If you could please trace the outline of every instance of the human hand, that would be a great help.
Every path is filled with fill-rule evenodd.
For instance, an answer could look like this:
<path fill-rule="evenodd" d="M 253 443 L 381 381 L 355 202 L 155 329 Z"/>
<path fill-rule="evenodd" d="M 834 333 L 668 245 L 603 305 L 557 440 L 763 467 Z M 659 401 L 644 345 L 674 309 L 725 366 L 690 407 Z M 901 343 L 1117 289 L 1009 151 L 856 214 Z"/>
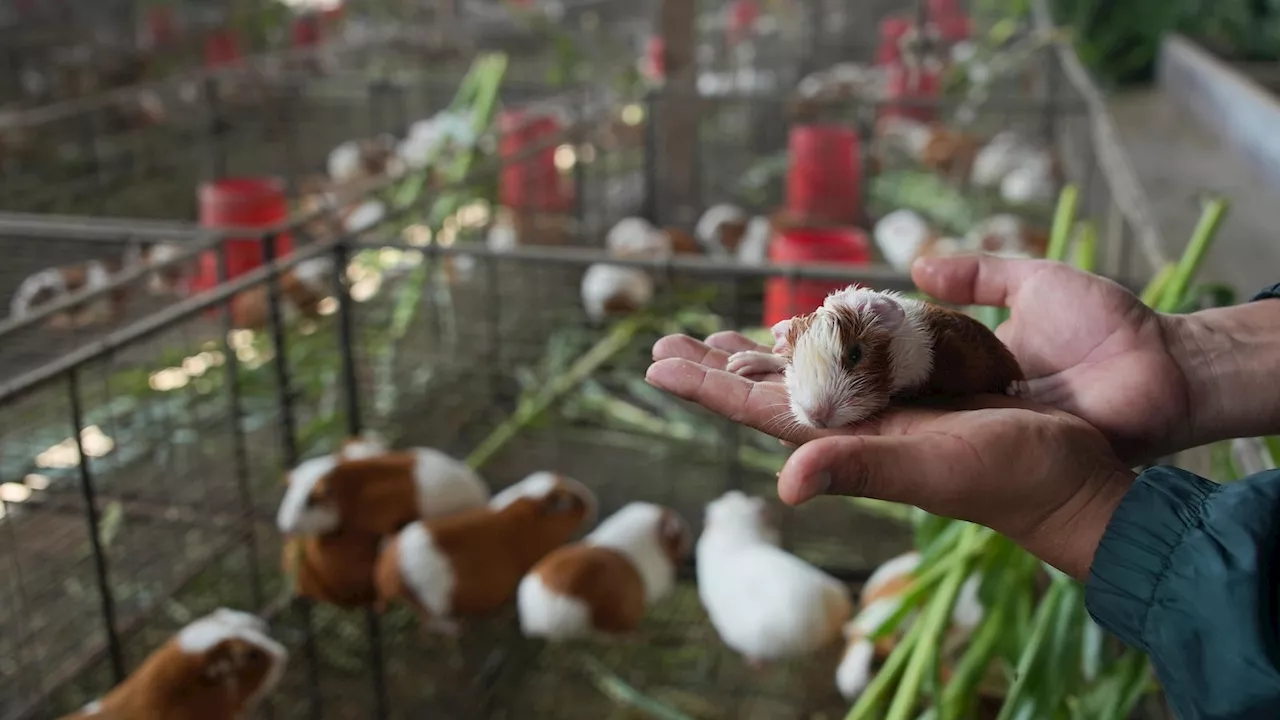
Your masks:
<path fill-rule="evenodd" d="M 915 505 L 933 513 L 983 524 L 1009 537 L 1045 561 L 1078 578 L 1084 578 L 1111 515 L 1134 478 L 1097 429 L 1066 413 L 1002 396 L 976 398 L 944 409 L 905 407 L 890 408 L 868 424 L 836 430 L 819 430 L 787 422 L 786 390 L 777 378 L 755 381 L 724 371 L 724 363 L 731 352 L 753 348 L 750 340 L 736 334 L 718 334 L 704 343 L 679 335 L 659 340 L 647 378 L 650 383 L 741 423 L 803 446 L 794 452 L 779 475 L 778 494 L 788 504 L 800 504 L 822 494 L 853 495 Z"/>
<path fill-rule="evenodd" d="M 1159 315 L 1126 289 L 1110 280 L 1051 261 L 1005 259 L 988 256 L 919 259 L 912 267 L 912 279 L 924 293 L 948 303 L 1009 307 L 1012 316 L 995 331 L 1017 358 L 1029 382 L 1027 399 L 1077 415 L 1100 430 L 1121 458 L 1135 465 L 1197 444 L 1191 385 L 1185 370 L 1183 321 L 1177 316 Z"/>

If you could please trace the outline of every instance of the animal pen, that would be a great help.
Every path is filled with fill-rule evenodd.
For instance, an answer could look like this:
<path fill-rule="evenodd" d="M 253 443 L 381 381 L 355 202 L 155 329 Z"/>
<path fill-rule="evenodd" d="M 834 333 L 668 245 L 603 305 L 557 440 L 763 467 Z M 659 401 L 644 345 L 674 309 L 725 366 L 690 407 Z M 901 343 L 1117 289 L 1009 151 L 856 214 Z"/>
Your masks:
<path fill-rule="evenodd" d="M 297 148 L 266 156 L 267 143 L 223 144 L 223 124 L 196 119 L 189 127 L 209 144 L 210 154 L 172 153 L 184 169 L 164 168 L 146 198 L 170 184 L 175 194 L 147 213 L 123 200 L 135 178 L 98 161 L 89 181 L 104 217 L 0 217 L 15 284 L 34 268 L 29 243 L 70 261 L 162 240 L 182 246 L 175 258 L 126 271 L 0 328 L 7 381 L 0 385 L 0 556 L 7 579 L 0 611 L 0 718 L 53 718 L 99 696 L 179 626 L 221 605 L 260 612 L 292 654 L 287 675 L 263 708 L 263 717 L 620 717 L 632 706 L 665 718 L 838 718 L 848 707 L 831 682 L 832 657 L 811 657 L 757 677 L 724 648 L 704 615 L 687 566 L 678 590 L 648 614 L 639 641 L 554 644 L 524 640 L 510 611 L 469 627 L 457 640 L 426 635 L 406 611 L 346 611 L 292 597 L 274 519 L 284 471 L 360 432 L 376 432 L 396 446 L 430 446 L 468 460 L 497 490 L 536 470 L 560 470 L 599 494 L 602 518 L 629 500 L 650 500 L 676 509 L 697 528 L 706 502 L 731 487 L 769 497 L 785 453 L 772 438 L 707 415 L 654 390 L 642 381 L 654 340 L 663 335 L 761 327 L 768 296 L 788 298 L 850 283 L 909 291 L 910 279 L 878 257 L 858 268 L 807 262 L 738 263 L 718 258 L 621 259 L 602 252 L 604 232 L 617 220 L 640 213 L 658 227 L 687 226 L 712 203 L 733 201 L 760 213 L 780 205 L 788 137 L 776 127 L 819 120 L 857 137 L 862 227 L 901 200 L 902 178 L 869 154 L 874 119 L 888 107 L 921 108 L 948 119 L 965 100 L 801 98 L 786 83 L 769 92 L 699 92 L 696 73 L 681 74 L 668 47 L 668 80 L 637 100 L 591 89 L 540 88 L 521 95 L 519 77 L 503 87 L 505 102 L 548 102 L 564 128 L 510 154 L 490 151 L 451 182 L 404 194 L 413 173 L 368 189 L 388 210 L 370 228 L 316 234 L 311 228 L 329 211 L 299 212 L 266 230 L 200 228 L 181 222 L 194 214 L 188 190 L 200 180 L 264 172 L 287 177 L 321 168 L 323 154 L 345 138 L 404 132 L 409 121 L 441 107 L 453 88 L 412 110 L 373 110 L 348 127 L 321 120 L 276 131 Z M 974 127 L 986 134 L 1011 127 L 1039 133 L 1062 159 L 1064 179 L 1079 189 L 1081 214 L 1098 225 L 1098 270 L 1126 281 L 1148 274 L 1153 257 L 1139 192 L 1117 185 L 1105 119 L 1067 47 L 1035 49 L 1030 84 L 994 91 L 972 107 Z M 781 514 L 785 547 L 854 586 L 912 540 L 909 526 L 866 503 L 828 499 Z M 518 223 L 516 247 L 486 245 L 503 205 L 502 179 L 514 165 L 560 150 L 568 202 L 527 215 L 573 216 L 548 242 Z M 605 324 L 589 320 L 578 293 L 584 270 L 603 261 L 646 271 L 657 289 L 646 308 Z M 105 326 L 35 335 L 56 314 L 123 290 L 135 301 L 130 313 Z M 329 293 L 306 318 L 289 308 L 281 279 L 318 257 L 330 259 Z M 200 263 L 218 282 L 188 297 L 145 301 L 152 275 Z M 387 84 L 352 71 L 291 83 L 290 98 L 345 74 L 355 91 L 348 108 L 381 108 Z M 234 299 L 265 290 L 267 321 L 248 329 L 237 318 Z M 229 273 L 226 247 L 256 242 L 265 264 L 241 274 Z M 618 117 L 638 106 L 644 133 L 618 135 Z M 45 210 L 60 191 L 35 187 L 24 210 Z M 413 107 L 403 86 L 390 106 Z"/>

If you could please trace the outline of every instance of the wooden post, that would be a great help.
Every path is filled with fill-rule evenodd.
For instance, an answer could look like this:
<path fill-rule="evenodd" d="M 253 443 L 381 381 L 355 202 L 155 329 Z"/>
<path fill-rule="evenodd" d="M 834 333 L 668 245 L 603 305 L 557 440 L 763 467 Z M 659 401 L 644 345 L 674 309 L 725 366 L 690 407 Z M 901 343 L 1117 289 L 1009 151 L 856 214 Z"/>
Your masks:
<path fill-rule="evenodd" d="M 659 102 L 655 103 L 655 117 L 657 163 L 658 219 L 664 224 L 691 226 L 696 222 L 700 209 L 697 166 L 701 156 L 698 140 L 698 130 L 700 111 L 697 93 L 696 40 L 696 3 L 691 0 L 661 0 L 658 26 L 664 43 L 665 83 Z"/>

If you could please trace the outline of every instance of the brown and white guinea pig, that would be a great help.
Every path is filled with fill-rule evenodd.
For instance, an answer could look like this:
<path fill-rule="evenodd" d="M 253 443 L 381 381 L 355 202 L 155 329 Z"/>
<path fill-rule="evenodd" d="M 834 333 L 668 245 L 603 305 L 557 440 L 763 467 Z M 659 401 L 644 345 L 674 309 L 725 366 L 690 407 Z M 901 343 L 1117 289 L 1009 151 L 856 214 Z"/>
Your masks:
<path fill-rule="evenodd" d="M 189 624 L 153 653 L 131 674 L 104 697 L 67 716 L 62 720 L 238 720 L 248 716 L 257 703 L 277 685 L 286 667 L 288 655 L 284 647 L 269 636 L 267 624 L 255 615 L 223 608 Z"/>
<path fill-rule="evenodd" d="M 409 524 L 381 551 L 375 575 L 380 607 L 396 599 L 408 602 L 432 629 L 450 633 L 458 631 L 457 619 L 492 614 L 513 598 L 522 578 L 548 553 L 569 541 L 575 533 L 595 519 L 596 499 L 592 492 L 576 480 L 550 472 L 538 472 L 495 495 L 487 507 Z"/>
<path fill-rule="evenodd" d="M 890 635 L 874 642 L 869 639 L 883 623 L 898 611 L 903 597 L 911 588 L 921 555 L 913 550 L 893 558 L 881 565 L 868 579 L 861 592 L 859 613 L 843 628 L 847 645 L 836 672 L 836 686 L 846 699 L 853 700 L 864 690 L 873 675 L 873 665 L 886 659 L 914 620 L 915 613 L 908 615 Z M 951 622 L 945 641 L 943 675 L 949 674 L 947 653 L 965 641 L 981 621 L 985 612 L 978 596 L 980 579 L 973 575 L 962 585 L 952 611 Z"/>
<path fill-rule="evenodd" d="M 896 398 L 953 398 L 992 393 L 1017 395 L 1024 391 L 1025 377 L 1014 356 L 990 329 L 966 314 L 889 291 L 878 291 L 854 286 L 831 294 L 815 312 L 779 322 L 772 329 L 776 341 L 772 354 L 747 350 L 730 356 L 726 369 L 747 376 L 783 372 L 793 418 L 808 427 L 835 428 L 855 424 L 874 416 Z"/>
<path fill-rule="evenodd" d="M 540 561 L 520 583 L 516 600 L 523 635 L 558 640 L 586 637 L 595 633 L 624 634 L 637 630 L 649 607 L 667 596 L 675 585 L 677 565 L 691 552 L 692 533 L 688 523 L 673 510 L 647 502 L 632 502 L 613 514 L 581 541 L 556 549 Z"/>
<path fill-rule="evenodd" d="M 277 517 L 279 529 L 290 538 L 284 549 L 283 568 L 294 578 L 297 595 L 343 607 L 365 606 L 375 602 L 374 570 L 380 548 L 388 537 L 413 520 L 484 506 L 489 497 L 488 488 L 469 467 L 431 449 L 390 452 L 378 439 L 366 436 L 347 440 L 338 453 L 305 461 L 289 474 L 289 485 Z"/>
<path fill-rule="evenodd" d="M 327 165 L 329 180 L 338 188 L 353 185 L 359 185 L 383 176 L 399 174 L 402 168 L 395 151 L 395 139 L 388 135 L 371 138 L 346 141 L 334 148 L 329 155 Z"/>
<path fill-rule="evenodd" d="M 702 215 L 695 228 L 695 236 L 707 255 L 722 258 L 733 257 L 747 264 L 762 264 L 766 262 L 770 242 L 776 230 L 773 219 L 765 216 L 751 217 L 739 207 L 729 204 L 719 204 L 711 207 Z"/>
<path fill-rule="evenodd" d="M 696 544 L 697 591 L 715 629 L 725 644 L 743 656 L 752 666 L 818 651 L 839 638 L 843 625 L 853 616 L 853 604 L 848 587 L 826 573 L 780 548 L 780 535 L 771 520 L 765 500 L 733 490 L 707 504 L 703 531 Z"/>
<path fill-rule="evenodd" d="M 393 534 L 414 520 L 446 515 L 485 506 L 490 499 L 489 489 L 481 477 L 466 464 L 430 447 L 390 451 L 375 442 L 364 439 L 358 442 L 348 442 L 339 453 L 316 457 L 303 462 L 289 473 L 287 489 L 278 511 L 277 522 L 280 531 L 287 535 L 322 535 L 347 528 L 382 536 Z"/>
<path fill-rule="evenodd" d="M 592 323 L 600 323 L 609 318 L 624 316 L 638 311 L 648 306 L 656 292 L 655 281 L 645 269 L 606 263 L 598 263 L 589 267 L 582 277 L 580 292 L 583 306 Z M 605 239 L 605 252 L 612 257 L 628 259 L 666 259 L 676 253 L 674 242 L 676 237 L 655 227 L 644 218 L 628 217 L 620 221 L 611 228 Z"/>
<path fill-rule="evenodd" d="M 304 261 L 279 276 L 282 321 L 287 322 L 296 317 L 313 318 L 319 317 L 321 302 L 332 294 L 332 257 L 318 256 Z M 234 296 L 231 303 L 233 321 L 236 327 L 244 329 L 262 329 L 270 324 L 270 287 L 264 282 Z"/>

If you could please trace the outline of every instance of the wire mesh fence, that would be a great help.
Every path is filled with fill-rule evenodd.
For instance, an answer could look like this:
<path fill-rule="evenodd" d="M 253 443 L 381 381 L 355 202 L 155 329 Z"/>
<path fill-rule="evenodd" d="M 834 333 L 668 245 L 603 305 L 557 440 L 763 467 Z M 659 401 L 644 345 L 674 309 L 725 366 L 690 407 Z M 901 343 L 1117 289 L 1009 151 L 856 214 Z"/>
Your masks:
<path fill-rule="evenodd" d="M 620 684 L 694 717 L 836 717 L 845 707 L 831 682 L 836 657 L 814 657 L 757 677 L 721 645 L 698 602 L 688 567 L 672 597 L 653 608 L 636 642 L 536 643 L 522 638 L 510 610 L 471 625 L 458 640 L 428 635 L 401 609 L 380 616 L 293 599 L 282 566 L 283 549 L 273 518 L 283 492 L 282 472 L 370 429 L 401 446 L 429 446 L 470 458 L 496 491 L 537 469 L 556 469 L 587 483 L 600 496 L 602 517 L 633 499 L 674 507 L 699 530 L 704 503 L 730 487 L 769 497 L 782 450 L 775 441 L 653 392 L 642 380 L 659 336 L 765 325 L 766 299 L 859 282 L 876 288 L 911 289 L 905 274 L 876 257 L 862 267 L 748 263 L 680 256 L 661 260 L 607 258 L 598 248 L 617 219 L 640 213 L 659 225 L 695 231 L 693 219 L 711 204 L 733 200 L 754 213 L 773 214 L 788 191 L 779 169 L 795 158 L 758 162 L 789 148 L 788 123 L 834 126 L 853 136 L 862 187 L 842 200 L 865 228 L 893 206 L 875 188 L 891 165 L 872 152 L 886 107 L 926 109 L 950 122 L 964 101 L 845 97 L 797 115 L 797 93 L 681 95 L 678 87 L 654 90 L 643 104 L 605 93 L 547 93 L 545 82 L 524 94 L 518 81 L 503 87 L 509 103 L 536 110 L 510 119 L 486 158 L 452 188 L 428 185 L 405 207 L 356 239 L 349 231 L 311 238 L 310 216 L 261 232 L 201 231 L 186 225 L 10 218 L 0 232 L 29 246 L 37 235 L 70 263 L 170 240 L 182 248 L 170 265 L 135 269 L 108 288 L 87 290 L 41 319 L 125 288 L 141 307 L 61 343 L 27 321 L 0 327 L 0 563 L 5 564 L 4 602 L 0 602 L 0 718 L 42 718 L 73 710 L 111 687 L 178 627 L 218 605 L 260 612 L 291 651 L 290 670 L 264 709 L 263 717 L 606 717 L 619 712 Z M 1124 278 L 1148 273 L 1132 238 L 1147 231 L 1120 206 L 1102 156 L 1114 150 L 1097 134 L 1097 108 L 1061 64 L 1064 51 L 1044 50 L 1045 74 L 1032 76 L 1006 106 L 994 93 L 965 127 L 984 134 L 1014 127 L 1042 138 L 1070 159 L 1054 189 L 1066 179 L 1082 188 L 1082 213 L 1102 225 L 1102 270 Z M 434 98 L 391 72 L 373 84 L 363 72 L 330 70 L 335 94 L 358 98 L 330 115 L 309 112 L 318 135 L 311 160 L 282 166 L 280 159 L 247 157 L 229 174 L 320 172 L 325 153 L 342 140 L 401 130 L 414 118 L 438 110 L 453 90 Z M 855 585 L 908 541 L 907 530 L 837 499 L 782 513 L 785 545 L 797 554 Z M 605 260 L 641 273 L 653 289 L 645 311 L 603 324 L 582 307 L 583 274 Z M 151 280 L 168 267 L 213 274 L 214 283 L 189 297 L 145 294 Z M 266 265 L 234 277 L 208 248 L 223 247 L 231 234 L 259 243 Z M 670 149 L 672 108 L 693 110 L 693 154 Z M 500 138 L 552 116 L 554 126 L 503 151 Z M 368 99 L 392 76 L 394 100 L 382 105 Z M 314 283 L 309 298 L 296 293 L 300 268 Z M 494 227 L 511 226 L 516 242 L 494 243 Z M 692 177 L 691 190 L 672 198 L 667 191 Z M 275 239 L 294 234 L 300 240 L 291 252 Z"/>

